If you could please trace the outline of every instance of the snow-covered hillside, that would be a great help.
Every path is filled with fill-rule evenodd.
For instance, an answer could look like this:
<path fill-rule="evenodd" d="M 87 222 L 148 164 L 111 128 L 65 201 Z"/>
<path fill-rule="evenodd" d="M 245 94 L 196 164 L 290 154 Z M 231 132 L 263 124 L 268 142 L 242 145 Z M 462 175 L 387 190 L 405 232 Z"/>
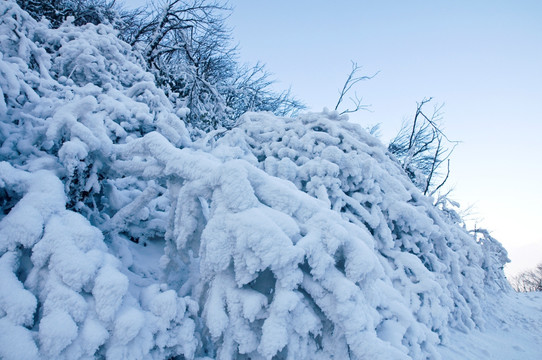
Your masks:
<path fill-rule="evenodd" d="M 56 30 L 37 22 L 10 1 L 0 2 L 0 223 L 0 357 L 4 359 L 69 359 L 90 358 L 127 359 L 431 359 L 468 357 L 456 342 L 475 337 L 492 342 L 491 332 L 501 324 L 514 331 L 516 325 L 528 332 L 540 305 L 540 297 L 519 300 L 507 283 L 502 270 L 507 253 L 491 236 L 475 239 L 463 229 L 455 212 L 437 207 L 415 187 L 380 142 L 333 111 L 282 119 L 267 113 L 249 113 L 242 116 L 232 130 L 217 130 L 195 140 L 184 121 L 189 111 L 155 85 L 154 76 L 144 70 L 143 60 L 106 25 L 76 27 L 68 22 Z M 509 347 L 528 357 L 537 353 L 542 335 L 532 331 L 530 337 L 539 344 Z M 525 309 L 525 319 L 506 317 L 516 305 Z M 472 352 L 473 359 L 487 351 L 482 348 Z"/>

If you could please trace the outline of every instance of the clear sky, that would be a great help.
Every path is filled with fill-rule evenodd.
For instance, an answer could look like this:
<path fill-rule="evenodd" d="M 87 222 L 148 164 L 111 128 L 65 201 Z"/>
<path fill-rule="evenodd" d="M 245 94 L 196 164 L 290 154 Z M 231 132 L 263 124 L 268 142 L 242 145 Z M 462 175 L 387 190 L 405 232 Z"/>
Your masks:
<path fill-rule="evenodd" d="M 513 262 L 505 269 L 510 273 L 533 267 L 542 260 L 542 146 L 542 1 L 484 1 L 398 0 L 394 1 L 312 0 L 232 0 L 234 10 L 227 23 L 233 28 L 234 40 L 239 43 L 241 60 L 253 63 L 260 60 L 272 72 L 282 88 L 289 88 L 314 111 L 333 107 L 337 99 L 338 91 L 350 70 L 350 60 L 356 61 L 368 75 L 379 72 L 377 77 L 360 85 L 356 91 L 373 110 L 352 115 L 351 119 L 365 126 L 381 122 L 384 142 L 397 132 L 403 119 L 413 114 L 417 101 L 430 96 L 440 103 L 445 103 L 444 118 L 446 132 L 450 138 L 462 141 L 453 154 L 450 183 L 456 186 L 451 196 L 466 208 L 473 205 L 471 218 L 481 227 L 486 227 L 506 247 Z"/>

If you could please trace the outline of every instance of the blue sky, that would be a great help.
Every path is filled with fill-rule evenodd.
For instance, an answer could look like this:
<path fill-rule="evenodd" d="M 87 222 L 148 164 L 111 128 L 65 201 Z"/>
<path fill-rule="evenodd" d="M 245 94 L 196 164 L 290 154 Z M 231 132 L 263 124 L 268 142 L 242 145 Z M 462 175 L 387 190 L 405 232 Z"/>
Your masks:
<path fill-rule="evenodd" d="M 278 87 L 289 88 L 314 111 L 333 106 L 353 60 L 362 66 L 367 75 L 380 71 L 377 77 L 360 85 L 356 91 L 373 110 L 352 115 L 350 119 L 366 126 L 381 122 L 384 141 L 397 132 L 403 119 L 412 115 L 417 101 L 430 96 L 440 103 L 444 103 L 444 125 L 449 138 L 462 141 L 453 155 L 450 184 L 456 187 L 451 196 L 460 202 L 463 208 L 474 205 L 471 217 L 481 226 L 489 229 L 507 248 L 513 261 L 508 267 L 510 273 L 533 266 L 542 261 L 542 235 L 538 227 L 542 222 L 542 140 L 542 1 L 395 1 L 251 0 L 235 0 L 230 2 L 234 10 L 227 23 L 233 28 L 234 40 L 239 43 L 241 60 L 253 63 L 262 61 L 279 81 Z"/>

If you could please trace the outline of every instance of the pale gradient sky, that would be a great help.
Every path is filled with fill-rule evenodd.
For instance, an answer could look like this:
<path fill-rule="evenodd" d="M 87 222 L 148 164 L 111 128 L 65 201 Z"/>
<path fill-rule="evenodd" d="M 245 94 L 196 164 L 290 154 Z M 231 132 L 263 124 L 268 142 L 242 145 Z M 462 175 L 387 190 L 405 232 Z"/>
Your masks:
<path fill-rule="evenodd" d="M 289 88 L 314 111 L 333 107 L 337 99 L 337 93 L 350 69 L 350 60 L 355 60 L 368 75 L 380 71 L 377 77 L 360 85 L 357 91 L 371 107 L 372 112 L 360 112 L 350 117 L 363 125 L 382 123 L 384 141 L 399 129 L 403 118 L 413 115 L 417 101 L 430 96 L 444 104 L 444 119 L 446 131 L 450 138 L 462 141 L 453 155 L 450 184 L 456 184 L 452 197 L 460 202 L 463 208 L 474 205 L 474 214 L 479 226 L 488 228 L 496 238 L 505 245 L 513 262 L 506 267 L 509 274 L 531 267 L 542 261 L 542 234 L 539 229 L 542 222 L 542 158 L 542 1 L 440 1 L 402 1 L 246 0 L 233 0 L 234 11 L 227 23 L 233 27 L 234 40 L 239 43 L 241 60 L 253 63 L 261 60 L 279 81 L 279 87 Z"/>

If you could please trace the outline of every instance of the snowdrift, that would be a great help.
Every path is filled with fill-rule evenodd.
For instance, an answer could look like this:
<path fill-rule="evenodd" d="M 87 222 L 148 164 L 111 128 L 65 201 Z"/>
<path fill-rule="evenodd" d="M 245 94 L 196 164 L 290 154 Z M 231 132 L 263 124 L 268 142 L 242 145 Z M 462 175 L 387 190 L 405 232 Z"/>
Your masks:
<path fill-rule="evenodd" d="M 484 300 L 510 291 L 501 268 L 507 260 L 505 250 L 493 238 L 475 239 L 459 225 L 452 211 L 436 208 L 410 181 L 379 141 L 335 113 L 307 114 L 295 119 L 275 117 L 266 113 L 246 113 L 231 131 L 214 131 L 194 141 L 184 120 L 189 112 L 155 85 L 154 77 L 143 69 L 143 61 L 105 25 L 76 27 L 68 22 L 53 31 L 45 22 L 36 22 L 11 1 L 0 2 L 0 263 L 0 357 L 7 359 L 74 359 L 85 358 L 132 359 L 245 359 L 437 359 L 437 345 L 446 342 L 450 328 L 467 332 L 484 326 Z"/>

